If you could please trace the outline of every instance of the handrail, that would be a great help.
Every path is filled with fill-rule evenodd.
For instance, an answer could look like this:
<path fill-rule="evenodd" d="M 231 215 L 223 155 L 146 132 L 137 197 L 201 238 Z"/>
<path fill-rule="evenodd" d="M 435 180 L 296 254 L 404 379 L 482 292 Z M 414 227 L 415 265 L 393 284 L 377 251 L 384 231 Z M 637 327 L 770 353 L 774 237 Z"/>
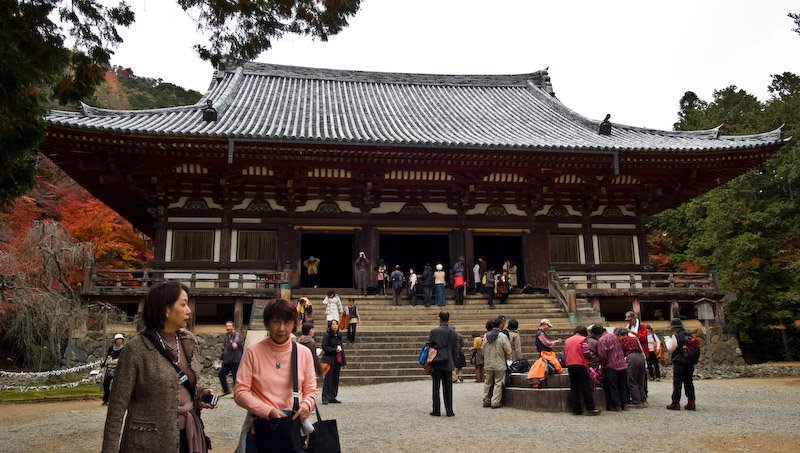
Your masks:
<path fill-rule="evenodd" d="M 557 300 L 561 305 L 565 312 L 569 313 L 568 302 L 568 298 L 567 289 L 563 281 L 556 272 L 552 271 L 548 273 L 550 274 L 549 283 L 549 295 Z"/>
<path fill-rule="evenodd" d="M 620 289 L 653 290 L 666 289 L 674 291 L 690 291 L 698 289 L 719 290 L 718 281 L 714 272 L 703 273 L 681 272 L 626 272 L 602 271 L 598 272 L 576 271 L 568 271 L 561 273 L 550 271 L 551 283 L 555 280 L 561 281 L 563 285 L 572 284 L 579 293 L 588 290 L 609 290 Z"/>
<path fill-rule="evenodd" d="M 191 289 L 216 288 L 241 289 L 249 289 L 253 287 L 279 289 L 282 282 L 282 272 L 272 269 L 148 269 L 93 269 L 87 282 L 89 287 L 134 287 L 151 286 L 168 281 L 180 281 Z"/>

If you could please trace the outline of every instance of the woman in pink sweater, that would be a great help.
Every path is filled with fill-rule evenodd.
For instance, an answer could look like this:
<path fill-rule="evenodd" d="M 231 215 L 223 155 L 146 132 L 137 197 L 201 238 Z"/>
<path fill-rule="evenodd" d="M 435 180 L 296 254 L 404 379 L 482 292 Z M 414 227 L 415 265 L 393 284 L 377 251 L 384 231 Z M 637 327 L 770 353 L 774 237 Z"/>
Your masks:
<path fill-rule="evenodd" d="M 238 405 L 248 410 L 237 451 L 242 452 L 246 451 L 248 443 L 254 444 L 252 425 L 253 416 L 270 419 L 285 417 L 284 409 L 291 409 L 293 405 L 291 351 L 293 342 L 290 338 L 297 321 L 295 303 L 281 299 L 268 303 L 264 311 L 264 323 L 269 332 L 268 338 L 247 348 L 242 359 L 237 376 L 234 398 Z M 298 385 L 300 405 L 293 418 L 306 419 L 314 410 L 317 398 L 314 362 L 311 351 L 305 347 L 297 347 Z"/>

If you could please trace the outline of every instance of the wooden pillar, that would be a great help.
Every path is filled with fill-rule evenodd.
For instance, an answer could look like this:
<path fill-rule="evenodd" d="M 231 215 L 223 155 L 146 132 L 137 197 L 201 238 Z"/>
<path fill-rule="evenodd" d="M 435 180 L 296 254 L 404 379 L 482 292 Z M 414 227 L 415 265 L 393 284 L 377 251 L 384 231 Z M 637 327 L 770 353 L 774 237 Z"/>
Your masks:
<path fill-rule="evenodd" d="M 675 318 L 679 318 L 680 316 L 680 310 L 677 298 L 673 298 L 671 299 L 670 310 L 670 319 Z"/>
<path fill-rule="evenodd" d="M 191 317 L 187 324 L 187 330 L 191 331 L 195 330 L 194 329 L 196 318 L 196 302 L 194 298 L 190 298 L 188 304 L 191 311 Z"/>
<path fill-rule="evenodd" d="M 231 207 L 227 206 L 223 208 L 222 223 L 220 230 L 220 259 L 219 264 L 221 268 L 229 268 L 231 265 L 232 241 L 232 212 Z M 231 274 L 223 273 L 221 272 L 218 277 L 222 280 L 229 280 Z M 220 287 L 229 287 L 231 286 L 229 282 L 218 283 Z"/>
<path fill-rule="evenodd" d="M 143 313 L 144 307 L 144 298 L 140 298 L 137 307 L 136 320 L 136 325 L 135 327 L 138 332 L 144 329 Z"/>
<path fill-rule="evenodd" d="M 632 301 L 632 306 L 631 311 L 633 311 L 636 315 L 639 320 L 641 320 L 642 319 L 640 301 L 638 297 L 634 297 Z"/>
<path fill-rule="evenodd" d="M 602 315 L 601 310 L 600 302 L 600 298 L 598 297 L 592 297 L 591 300 L 592 306 L 593 308 L 597 313 Z"/>
<path fill-rule="evenodd" d="M 234 299 L 234 311 L 233 318 L 234 326 L 237 331 L 240 331 L 243 323 L 243 301 L 239 298 Z"/>
<path fill-rule="evenodd" d="M 726 326 L 726 321 L 725 317 L 723 301 L 719 300 L 714 301 L 715 313 L 715 321 L 717 327 L 722 327 Z"/>
<path fill-rule="evenodd" d="M 472 230 L 467 228 L 463 228 L 464 246 L 465 268 L 466 278 L 465 282 L 468 288 L 474 287 L 475 284 L 472 270 L 477 261 L 474 251 L 474 235 Z"/>
<path fill-rule="evenodd" d="M 465 257 L 465 273 L 466 273 L 465 240 L 466 242 L 465 235 L 466 230 L 464 228 L 460 228 L 451 232 L 448 236 L 450 254 L 448 263 L 451 270 L 458 257 Z M 452 278 L 451 272 L 448 272 L 448 276 Z"/>
<path fill-rule="evenodd" d="M 276 266 L 276 270 L 282 270 L 287 261 L 292 269 L 292 277 L 290 281 L 291 286 L 295 286 L 299 284 L 301 273 L 302 258 L 300 255 L 300 245 L 301 235 L 300 231 L 296 230 L 290 225 L 282 225 L 278 227 L 278 253 Z"/>

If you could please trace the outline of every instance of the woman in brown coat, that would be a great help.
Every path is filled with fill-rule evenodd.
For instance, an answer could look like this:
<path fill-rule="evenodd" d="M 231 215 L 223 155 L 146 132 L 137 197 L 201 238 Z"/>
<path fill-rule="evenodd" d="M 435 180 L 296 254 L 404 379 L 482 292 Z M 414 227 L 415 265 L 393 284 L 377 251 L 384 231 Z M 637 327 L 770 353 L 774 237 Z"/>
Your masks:
<path fill-rule="evenodd" d="M 191 315 L 186 288 L 178 282 L 168 282 L 152 288 L 145 300 L 143 315 L 145 330 L 130 340 L 120 357 L 109 401 L 103 439 L 102 452 L 171 452 L 207 453 L 207 445 L 200 418 L 200 409 L 216 407 L 200 401 L 202 395 L 213 395 L 212 390 L 199 385 L 200 365 L 197 354 L 197 339 L 185 328 Z M 194 392 L 190 394 L 186 384 L 181 383 L 175 365 L 179 368 Z M 160 349 L 167 353 L 169 359 L 160 353 Z"/>

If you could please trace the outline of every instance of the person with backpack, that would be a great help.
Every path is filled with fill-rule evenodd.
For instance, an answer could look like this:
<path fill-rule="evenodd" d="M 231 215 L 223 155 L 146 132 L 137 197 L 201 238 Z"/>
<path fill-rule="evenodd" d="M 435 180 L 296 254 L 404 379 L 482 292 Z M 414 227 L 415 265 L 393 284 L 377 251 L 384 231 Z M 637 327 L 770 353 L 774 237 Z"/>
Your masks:
<path fill-rule="evenodd" d="M 400 298 L 404 282 L 404 277 L 403 273 L 399 264 L 396 264 L 394 270 L 391 272 L 390 277 L 391 284 L 393 291 L 393 301 L 396 306 L 400 304 Z"/>
<path fill-rule="evenodd" d="M 670 325 L 674 333 L 676 346 L 671 355 L 671 360 L 673 367 L 673 386 L 672 401 L 670 405 L 665 407 L 669 410 L 680 410 L 681 389 L 684 387 L 688 400 L 687 404 L 683 407 L 687 410 L 696 410 L 695 397 L 696 397 L 693 382 L 693 378 L 694 366 L 699 358 L 699 347 L 696 339 L 685 330 L 682 321 L 678 318 L 672 318 Z"/>

